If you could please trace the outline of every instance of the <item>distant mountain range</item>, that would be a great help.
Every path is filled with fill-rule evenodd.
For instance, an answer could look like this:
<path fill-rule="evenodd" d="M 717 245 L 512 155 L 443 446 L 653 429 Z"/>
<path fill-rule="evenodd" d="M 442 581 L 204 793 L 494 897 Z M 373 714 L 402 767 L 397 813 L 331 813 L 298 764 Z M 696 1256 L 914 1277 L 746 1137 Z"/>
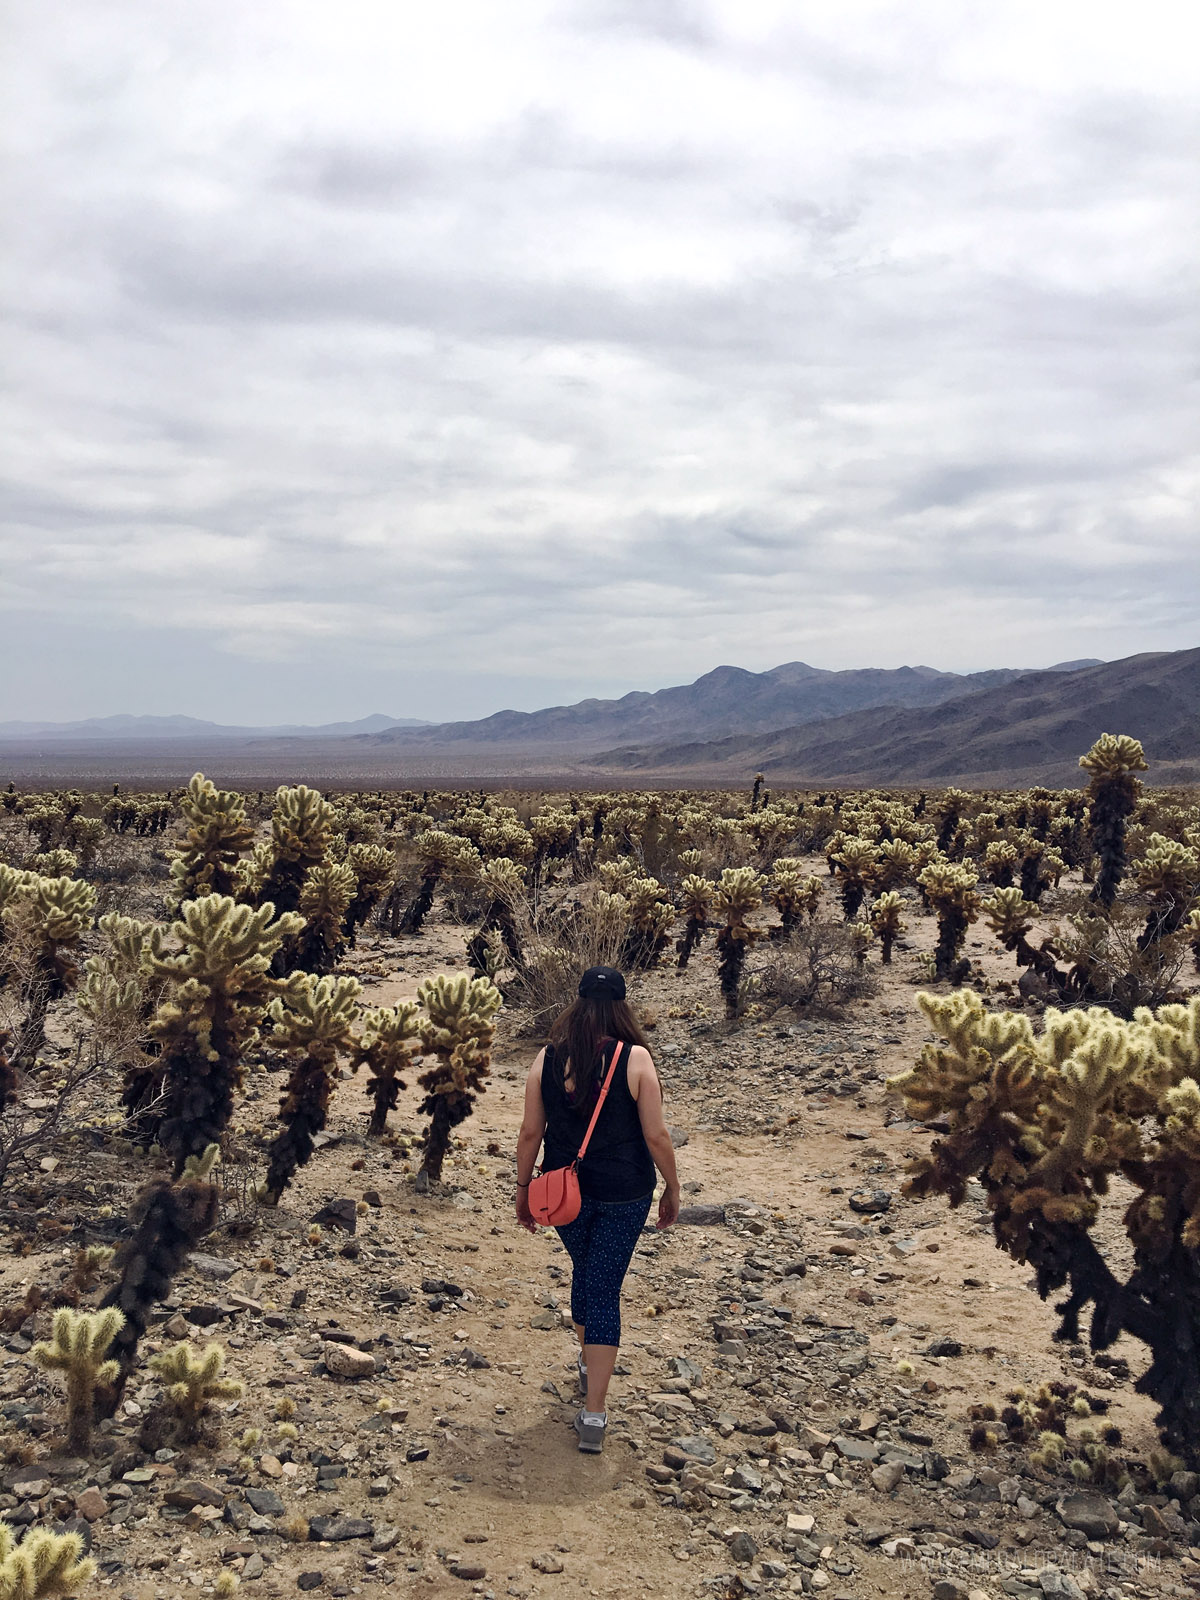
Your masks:
<path fill-rule="evenodd" d="M 370 734 L 393 728 L 414 728 L 426 726 L 422 721 L 373 714 L 362 719 L 317 725 L 282 725 L 257 727 L 219 724 L 186 716 L 137 716 L 120 714 L 71 722 L 45 722 L 13 721 L 0 723 L 1 741 L 92 740 L 125 742 L 168 740 L 251 740 L 280 737 L 324 739 Z"/>
<path fill-rule="evenodd" d="M 852 785 L 966 781 L 992 786 L 1013 782 L 1079 783 L 1078 759 L 1102 732 L 1127 733 L 1139 738 L 1157 769 L 1156 781 L 1200 782 L 1200 649 L 1167 653 L 1146 653 L 1115 662 L 1027 673 L 1001 685 L 930 709 L 877 708 L 758 735 L 743 735 L 720 740 L 608 750 L 594 758 L 598 767 L 627 773 L 741 775 L 750 769 L 779 777 Z"/>
<path fill-rule="evenodd" d="M 1116 662 L 1073 661 L 1040 671 L 1005 669 L 962 675 L 925 667 L 828 672 L 797 661 L 760 674 L 722 665 L 688 685 L 524 713 L 507 710 L 477 721 L 431 724 L 381 716 L 320 726 L 230 727 L 183 717 L 114 717 L 69 724 L 0 723 L 0 763 L 22 782 L 141 782 L 148 786 L 182 781 L 198 766 L 218 781 L 249 788 L 304 780 L 327 788 L 520 783 L 558 785 L 741 784 L 758 770 L 774 781 L 801 785 L 1079 783 L 1078 758 L 1101 732 L 1129 733 L 1143 741 L 1156 782 L 1200 783 L 1200 649 L 1136 655 Z"/>
<path fill-rule="evenodd" d="M 614 701 L 593 699 L 530 713 L 503 711 L 481 720 L 427 725 L 418 729 L 391 728 L 375 736 L 373 743 L 415 751 L 426 746 L 553 746 L 562 754 L 597 752 L 615 744 L 710 740 L 770 732 L 783 727 L 812 723 L 875 707 L 934 707 L 1011 682 L 1023 676 L 1021 669 L 999 669 L 964 675 L 937 671 L 929 667 L 828 671 L 795 661 L 758 674 L 731 666 L 719 666 L 691 684 L 652 692 L 634 692 Z M 1093 663 L 1076 662 L 1049 669 L 1053 672 L 1069 672 Z"/>

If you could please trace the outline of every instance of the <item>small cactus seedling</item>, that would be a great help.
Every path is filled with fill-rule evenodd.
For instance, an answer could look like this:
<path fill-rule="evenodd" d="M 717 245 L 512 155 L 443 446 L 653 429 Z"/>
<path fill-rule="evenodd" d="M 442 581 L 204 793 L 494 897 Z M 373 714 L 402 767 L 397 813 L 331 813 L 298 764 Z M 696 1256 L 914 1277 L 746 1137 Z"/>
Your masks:
<path fill-rule="evenodd" d="M 220 1344 L 210 1344 L 197 1354 L 188 1343 L 180 1343 L 150 1357 L 149 1366 L 164 1384 L 166 1398 L 178 1421 L 180 1442 L 195 1442 L 199 1437 L 202 1422 L 214 1401 L 241 1397 L 244 1387 L 240 1382 L 224 1377 L 225 1353 Z"/>
<path fill-rule="evenodd" d="M 115 1383 L 119 1372 L 118 1362 L 107 1358 L 107 1351 L 124 1324 L 124 1318 L 119 1310 L 110 1307 L 96 1312 L 78 1312 L 66 1307 L 57 1311 L 53 1319 L 51 1341 L 35 1345 L 31 1353 L 35 1362 L 44 1368 L 64 1373 L 67 1392 L 69 1449 L 84 1457 L 90 1452 L 94 1400 L 97 1386 Z"/>

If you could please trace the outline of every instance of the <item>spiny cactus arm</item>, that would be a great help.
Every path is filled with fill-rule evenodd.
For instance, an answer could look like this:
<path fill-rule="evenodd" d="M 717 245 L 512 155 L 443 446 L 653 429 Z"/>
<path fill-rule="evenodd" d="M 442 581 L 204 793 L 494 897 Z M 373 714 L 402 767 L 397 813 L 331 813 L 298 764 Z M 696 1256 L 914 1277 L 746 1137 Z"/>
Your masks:
<path fill-rule="evenodd" d="M 1113 735 L 1105 733 L 1100 735 L 1089 751 L 1079 759 L 1079 766 L 1094 778 L 1122 777 L 1149 769 L 1140 741 L 1127 735 Z"/>
<path fill-rule="evenodd" d="M 94 1577 L 97 1563 L 90 1559 L 82 1559 L 82 1540 L 77 1533 L 55 1534 L 48 1530 L 35 1528 L 30 1530 L 19 1547 L 11 1550 L 0 1565 L 0 1600 L 46 1600 L 73 1595 Z"/>

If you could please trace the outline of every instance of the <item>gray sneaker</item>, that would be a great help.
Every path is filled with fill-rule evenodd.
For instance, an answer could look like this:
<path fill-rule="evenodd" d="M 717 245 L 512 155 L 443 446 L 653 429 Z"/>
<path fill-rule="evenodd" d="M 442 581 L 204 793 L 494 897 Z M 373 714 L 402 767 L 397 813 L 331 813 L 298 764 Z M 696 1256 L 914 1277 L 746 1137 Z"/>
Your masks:
<path fill-rule="evenodd" d="M 579 1391 L 582 1398 L 586 1399 L 587 1391 L 587 1369 L 584 1363 L 582 1355 L 579 1355 L 577 1362 L 577 1368 Z"/>
<path fill-rule="evenodd" d="M 579 1439 L 578 1450 L 585 1453 L 602 1453 L 607 1425 L 607 1421 L 599 1422 L 585 1421 L 582 1409 L 574 1420 L 574 1427 Z"/>

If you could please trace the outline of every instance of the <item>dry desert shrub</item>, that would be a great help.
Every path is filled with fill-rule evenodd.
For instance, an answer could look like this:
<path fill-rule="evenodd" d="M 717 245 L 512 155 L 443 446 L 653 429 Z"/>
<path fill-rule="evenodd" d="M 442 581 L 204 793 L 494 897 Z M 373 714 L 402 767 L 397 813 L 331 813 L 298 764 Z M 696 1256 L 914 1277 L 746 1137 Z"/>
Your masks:
<path fill-rule="evenodd" d="M 812 1016 L 836 1016 L 845 1003 L 873 995 L 879 986 L 873 971 L 859 960 L 849 924 L 819 920 L 798 927 L 787 944 L 779 948 L 759 974 L 759 1000 L 780 1007 L 787 1007 Z"/>
<path fill-rule="evenodd" d="M 504 990 L 511 1004 L 529 1013 L 520 1031 L 527 1035 L 541 1035 L 557 1015 L 575 1000 L 580 973 L 594 965 L 618 965 L 628 926 L 627 907 L 623 896 L 607 894 L 594 884 L 580 886 L 582 891 L 552 905 L 545 900 L 535 909 L 529 897 L 520 898 L 513 909 L 525 962 Z"/>

